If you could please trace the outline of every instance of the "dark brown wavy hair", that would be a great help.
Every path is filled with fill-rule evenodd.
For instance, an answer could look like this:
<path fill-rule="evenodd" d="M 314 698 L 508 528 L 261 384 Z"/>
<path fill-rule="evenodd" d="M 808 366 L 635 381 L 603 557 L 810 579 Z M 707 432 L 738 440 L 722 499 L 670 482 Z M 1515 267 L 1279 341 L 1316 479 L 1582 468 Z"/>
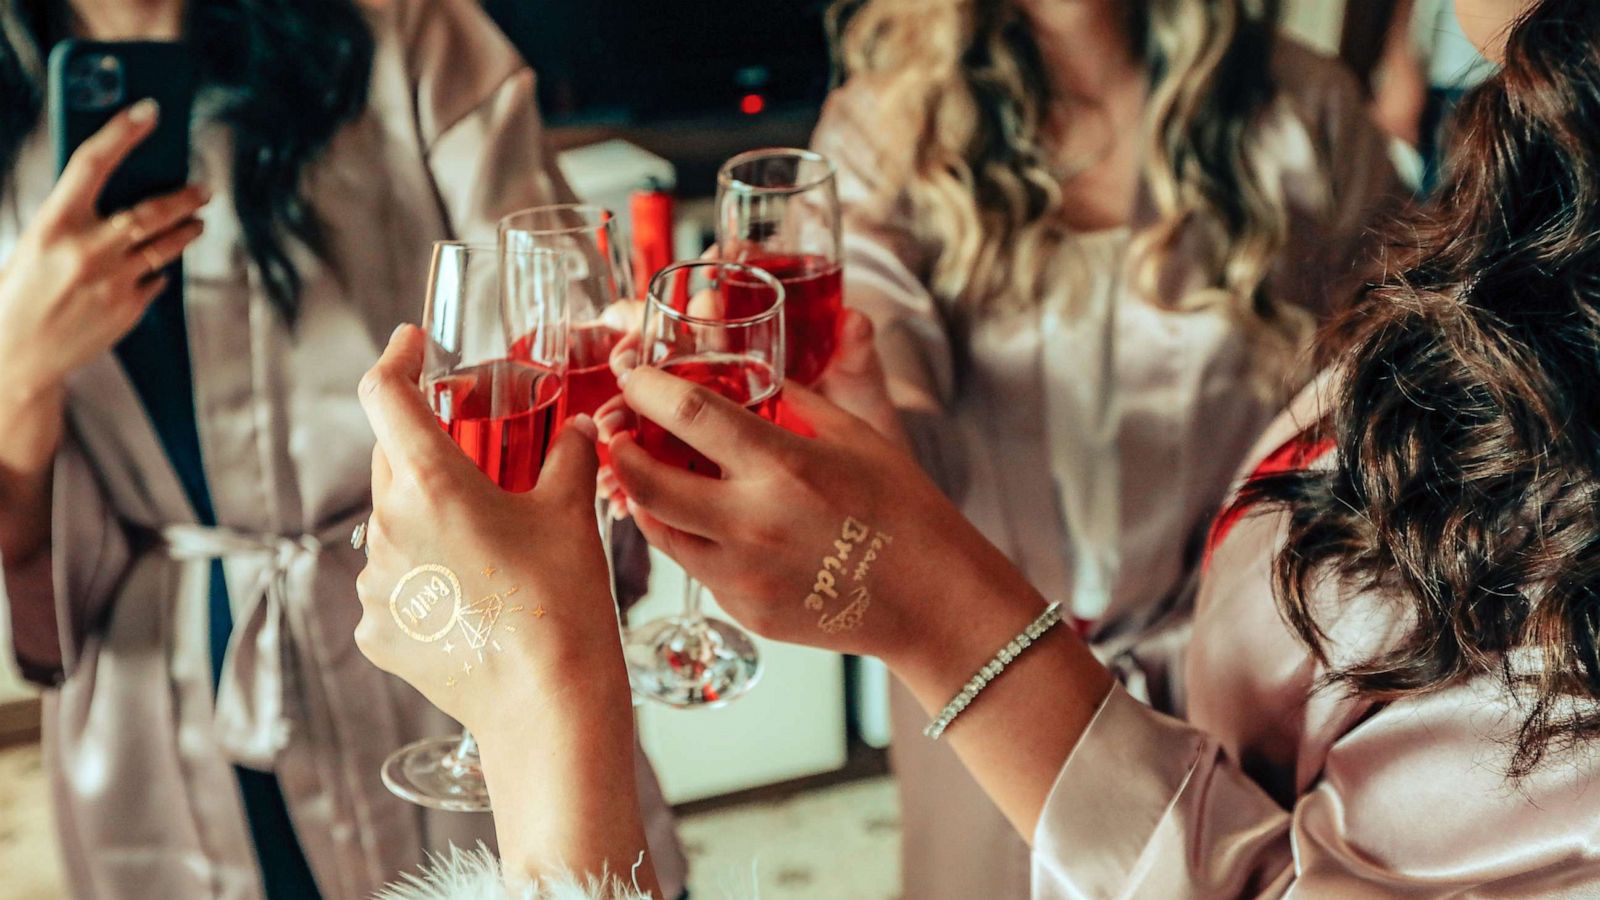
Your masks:
<path fill-rule="evenodd" d="M 324 243 L 322 224 L 302 192 L 302 177 L 339 130 L 366 108 L 375 43 L 365 13 L 355 0 L 197 0 L 188 4 L 187 39 L 195 52 L 205 87 L 226 98 L 216 116 L 229 127 L 232 139 L 233 199 L 246 247 L 261 276 L 268 298 L 291 320 L 297 310 L 302 281 L 288 250 L 295 241 L 320 254 Z M 44 102 L 44 65 L 51 45 L 68 35 L 65 0 L 0 0 L 0 176 L 10 171 L 21 144 L 40 123 Z"/>
<path fill-rule="evenodd" d="M 1291 511 L 1286 545 L 1276 561 L 1277 590 L 1287 621 L 1331 670 L 1330 679 L 1379 702 L 1426 694 L 1486 673 L 1501 676 L 1524 712 L 1509 769 L 1513 778 L 1527 775 L 1552 751 L 1573 748 L 1600 734 L 1600 508 L 1600 4 L 1590 0 L 1541 0 L 1510 31 L 1503 71 L 1463 102 L 1442 194 L 1403 224 L 1389 275 L 1343 322 L 1331 416 L 1318 428 L 1338 446 L 1334 468 L 1256 480 L 1243 501 L 1263 500 Z M 1329 578 L 1402 598 L 1411 628 L 1396 645 L 1355 665 L 1335 667 L 1316 611 L 1315 588 Z"/>

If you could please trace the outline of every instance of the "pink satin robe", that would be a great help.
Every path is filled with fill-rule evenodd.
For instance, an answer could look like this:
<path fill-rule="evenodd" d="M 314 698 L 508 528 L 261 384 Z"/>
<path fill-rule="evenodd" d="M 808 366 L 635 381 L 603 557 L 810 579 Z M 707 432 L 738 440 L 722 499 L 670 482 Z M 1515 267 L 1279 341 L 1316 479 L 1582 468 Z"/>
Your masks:
<path fill-rule="evenodd" d="M 236 763 L 277 773 L 307 860 L 329 900 L 362 899 L 449 842 L 493 840 L 490 817 L 424 811 L 389 794 L 378 776 L 384 756 L 409 741 L 459 730 L 409 687 L 369 665 L 352 643 L 359 612 L 353 586 L 363 558 L 347 542 L 368 509 L 372 435 L 356 400 L 356 384 L 396 325 L 419 317 L 433 240 L 449 237 L 492 242 L 500 214 L 569 196 L 543 143 L 531 72 L 473 0 L 372 0 L 369 13 L 377 44 L 368 110 L 345 128 L 307 174 L 307 194 L 326 225 L 328 265 L 297 247 L 296 260 L 305 282 L 299 321 L 292 330 L 270 306 L 248 262 L 229 200 L 228 134 L 213 125 L 196 130 L 194 170 L 218 195 L 205 214 L 207 231 L 185 256 L 186 303 L 201 443 L 221 530 L 202 529 L 121 367 L 109 352 L 76 373 L 69 386 L 69 435 L 55 462 L 52 553 L 31 570 L 5 566 L 3 582 L 20 651 L 58 641 L 66 679 L 45 697 L 44 724 L 57 821 L 71 892 L 84 898 L 259 898 L 262 888 L 233 768 Z M 7 255 L 54 181 L 55 162 L 43 128 L 30 137 L 0 203 L 0 259 Z M 219 692 L 213 697 L 207 637 L 208 558 L 223 556 L 235 623 Z M 683 887 L 684 868 L 668 811 L 642 754 L 638 773 L 657 863 L 670 897 Z"/>
<path fill-rule="evenodd" d="M 1387 897 L 1600 898 L 1600 821 L 1592 788 L 1600 769 L 1592 749 L 1553 754 L 1548 763 L 1517 784 L 1505 779 L 1509 750 L 1524 712 L 1491 675 L 1424 697 L 1384 705 L 1314 688 L 1325 670 L 1294 637 L 1279 614 L 1269 574 L 1284 531 L 1283 513 L 1240 518 L 1215 552 L 1197 597 L 1192 639 L 1182 665 L 1187 691 L 1187 724 L 1151 710 L 1119 687 L 1112 691 L 1064 767 L 1044 809 L 1034 840 L 1033 896 L 1039 900 L 1086 897 L 1213 898 L 1364 898 Z M 1329 581 L 1317 599 L 1336 666 L 1364 660 L 1385 648 L 1406 626 L 1404 608 L 1390 598 Z M 1322 387 L 1314 385 L 1263 437 L 1244 472 L 1314 420 Z"/>
<path fill-rule="evenodd" d="M 942 406 L 939 416 L 909 421 L 923 462 L 965 513 L 1045 594 L 1092 624 L 1090 636 L 1098 654 L 1135 679 L 1142 697 L 1164 692 L 1164 673 L 1117 658 L 1185 611 L 1204 534 L 1245 454 L 1287 397 L 1258 390 L 1248 348 L 1237 325 L 1222 311 L 1177 313 L 1136 294 L 1122 270 L 1135 231 L 1155 214 L 1144 196 L 1132 227 L 1073 237 L 1064 243 L 1037 302 L 954 326 L 925 286 L 939 248 L 918 239 L 879 150 L 888 139 L 869 84 L 851 84 L 834 93 L 812 143 L 838 163 L 845 220 L 846 300 L 874 317 L 890 374 L 922 388 Z M 1405 197 L 1390 158 L 1390 140 L 1370 122 L 1355 83 L 1339 64 L 1286 40 L 1275 63 L 1280 94 L 1255 131 L 1264 162 L 1289 207 L 1290 239 L 1270 278 L 1273 294 L 1322 313 L 1348 300 L 1360 280 L 1370 225 Z M 905 896 L 921 898 L 1026 898 L 1029 884 L 1028 849 L 949 750 L 920 735 L 927 718 L 909 694 L 895 686 L 893 757 L 901 788 Z M 1187 276 L 1180 256 L 1168 282 L 1176 286 Z M 1096 583 L 1088 561 L 1111 574 Z"/>

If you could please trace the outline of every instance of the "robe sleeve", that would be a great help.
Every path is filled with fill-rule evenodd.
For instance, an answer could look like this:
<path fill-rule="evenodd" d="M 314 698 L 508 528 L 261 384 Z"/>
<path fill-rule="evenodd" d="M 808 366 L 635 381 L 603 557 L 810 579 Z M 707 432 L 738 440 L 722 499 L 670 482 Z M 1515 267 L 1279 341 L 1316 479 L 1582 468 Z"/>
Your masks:
<path fill-rule="evenodd" d="M 1307 219 L 1295 225 L 1275 287 L 1277 296 L 1305 304 L 1323 320 L 1347 307 L 1365 283 L 1380 273 L 1381 230 L 1414 196 L 1395 163 L 1398 154 L 1413 152 L 1378 126 L 1354 77 L 1340 64 L 1289 42 L 1281 51 L 1278 67 L 1281 82 L 1292 84 L 1292 101 L 1308 132 L 1317 157 L 1318 191 L 1295 191 L 1295 205 L 1304 205 Z M 1281 155 L 1293 156 L 1292 148 L 1284 148 Z"/>
<path fill-rule="evenodd" d="M 534 72 L 474 0 L 430 0 L 410 3 L 400 23 L 414 95 L 416 124 L 424 157 L 453 237 L 465 241 L 494 242 L 500 217 L 528 207 L 573 199 L 548 146 L 536 101 Z"/>
<path fill-rule="evenodd" d="M 832 92 L 812 138 L 813 149 L 829 157 L 837 167 L 843 231 L 842 253 L 846 303 L 870 316 L 876 326 L 878 347 L 888 376 L 920 391 L 944 413 L 953 403 L 957 389 L 955 357 L 947 321 L 926 284 L 929 251 L 911 231 L 911 217 L 897 189 L 883 176 L 890 162 L 871 123 L 881 118 L 877 94 L 867 85 L 853 83 Z M 955 495 L 963 466 L 958 437 L 951 435 L 947 418 L 924 410 L 906 412 L 902 418 L 922 465 L 947 492 Z"/>
<path fill-rule="evenodd" d="M 94 471 L 69 430 L 54 463 L 52 491 L 52 519 L 49 549 L 21 566 L 0 561 L 4 577 L 0 581 L 0 609 L 7 614 L 14 655 L 23 677 L 44 687 L 55 686 L 73 673 L 87 637 L 105 618 L 120 578 L 132 559 L 129 536 L 112 509 Z"/>
<path fill-rule="evenodd" d="M 1390 706 L 1357 724 L 1335 742 L 1321 771 L 1288 810 L 1273 799 L 1209 735 L 1139 704 L 1119 687 L 1112 692 L 1066 764 L 1043 811 L 1034 842 L 1033 896 L 1038 900 L 1075 897 L 1159 897 L 1171 900 L 1256 897 L 1497 896 L 1579 896 L 1596 885 L 1593 812 L 1581 789 L 1595 766 L 1589 759 L 1555 761 L 1520 783 L 1506 781 L 1506 744 L 1525 711 L 1505 700 L 1497 683 L 1476 683 Z"/>
<path fill-rule="evenodd" d="M 919 388 L 942 403 L 948 403 L 955 388 L 951 346 L 943 317 L 925 283 L 926 253 L 910 230 L 910 219 L 891 184 L 882 176 L 888 162 L 868 124 L 873 120 L 875 95 L 868 88 L 851 85 L 835 91 L 828 99 L 813 137 L 813 148 L 831 159 L 837 167 L 843 229 L 843 259 L 848 303 L 871 316 L 886 347 L 885 364 L 891 368 L 890 374 Z"/>

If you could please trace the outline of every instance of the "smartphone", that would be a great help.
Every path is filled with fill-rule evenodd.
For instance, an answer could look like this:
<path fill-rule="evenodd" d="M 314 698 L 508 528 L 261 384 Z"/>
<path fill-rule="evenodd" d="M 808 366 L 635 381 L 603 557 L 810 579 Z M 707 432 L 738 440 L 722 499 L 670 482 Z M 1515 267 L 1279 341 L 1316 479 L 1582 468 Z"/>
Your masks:
<path fill-rule="evenodd" d="M 112 175 L 97 200 L 98 213 L 108 217 L 148 199 L 182 189 L 189 180 L 190 120 L 198 74 L 191 48 L 181 43 L 141 42 L 114 43 L 67 40 L 55 45 L 48 60 L 47 115 L 60 173 L 75 151 L 123 109 L 146 98 L 155 98 L 160 107 L 156 128 L 128 156 Z M 196 508 L 210 511 L 205 483 L 195 410 L 184 302 L 184 283 L 181 259 L 163 270 L 167 285 L 134 327 L 114 349 Z"/>
<path fill-rule="evenodd" d="M 197 76 L 191 48 L 180 42 L 96 42 L 66 39 L 53 48 L 48 63 L 47 110 L 59 172 L 79 146 L 122 110 L 143 99 L 154 98 L 161 106 L 156 130 L 135 148 L 110 180 L 98 200 L 100 213 L 108 216 L 150 198 L 183 188 L 189 179 L 190 117 Z"/>

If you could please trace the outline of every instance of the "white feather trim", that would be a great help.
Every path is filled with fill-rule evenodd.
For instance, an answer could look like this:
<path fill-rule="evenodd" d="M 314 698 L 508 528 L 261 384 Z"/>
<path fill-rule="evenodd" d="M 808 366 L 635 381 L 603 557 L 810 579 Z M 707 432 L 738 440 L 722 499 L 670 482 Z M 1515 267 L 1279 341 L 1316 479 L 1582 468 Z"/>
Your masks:
<path fill-rule="evenodd" d="M 481 843 L 476 850 L 466 851 L 452 845 L 447 855 L 430 855 L 428 866 L 421 874 L 405 874 L 401 881 L 386 888 L 375 900 L 651 900 L 651 896 L 623 882 L 620 877 L 604 873 L 580 880 L 570 875 L 542 879 L 537 883 L 516 888 L 508 886 L 503 879 L 499 860 Z"/>

